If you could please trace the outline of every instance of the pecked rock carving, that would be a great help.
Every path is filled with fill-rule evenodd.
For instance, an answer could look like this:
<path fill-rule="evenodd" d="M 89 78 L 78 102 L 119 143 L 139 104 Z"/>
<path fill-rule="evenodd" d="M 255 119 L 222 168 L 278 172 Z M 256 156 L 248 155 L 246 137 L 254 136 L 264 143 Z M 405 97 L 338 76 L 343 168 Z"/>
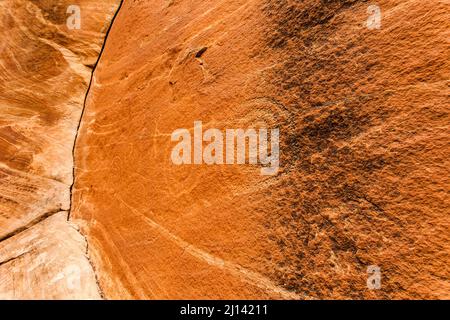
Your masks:
<path fill-rule="evenodd" d="M 448 57 L 449 4 L 444 1 L 356 0 L 260 0 L 122 1 L 49 1 L 6 0 L 0 2 L 0 166 L 0 298 L 95 299 L 318 299 L 449 299 L 450 251 L 448 108 L 450 64 Z M 260 175 L 261 164 L 172 162 L 172 133 L 181 128 L 190 134 L 201 121 L 204 131 L 209 129 L 270 128 L 279 129 L 279 167 L 275 175 Z"/>
<path fill-rule="evenodd" d="M 367 1 L 266 0 L 158 1 L 125 1 L 95 72 L 77 142 L 73 217 L 89 241 L 92 261 L 106 298 L 174 299 L 205 298 L 449 298 L 449 248 L 448 145 L 448 4 L 441 1 L 377 1 L 377 7 Z M 278 127 L 280 131 L 280 170 L 276 176 L 261 176 L 257 165 L 177 165 L 171 162 L 171 133 L 180 128 L 191 128 L 194 121 L 202 121 L 204 129 Z M 381 270 L 381 288 L 369 288 L 373 270 Z"/>

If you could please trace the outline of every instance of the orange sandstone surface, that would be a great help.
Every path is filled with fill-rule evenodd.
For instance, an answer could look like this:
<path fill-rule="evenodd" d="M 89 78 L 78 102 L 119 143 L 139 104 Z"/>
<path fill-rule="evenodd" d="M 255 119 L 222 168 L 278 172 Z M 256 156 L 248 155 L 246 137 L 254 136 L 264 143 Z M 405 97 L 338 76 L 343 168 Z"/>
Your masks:
<path fill-rule="evenodd" d="M 100 295 L 93 270 L 86 255 L 86 240 L 67 219 L 71 195 L 70 189 L 73 181 L 73 147 L 93 66 L 97 60 L 110 21 L 118 5 L 116 0 L 95 1 L 91 0 L 1 0 L 0 5 L 0 299 L 99 299 Z M 80 29 L 70 29 L 66 23 L 75 4 L 80 11 Z"/>
<path fill-rule="evenodd" d="M 72 195 L 71 219 L 88 239 L 90 256 L 104 298 L 174 299 L 219 298 L 333 299 L 412 298 L 450 298 L 449 127 L 449 2 L 432 0 L 379 0 L 380 26 L 369 27 L 370 5 L 368 1 L 270 0 L 171 0 L 137 1 L 125 0 L 111 29 L 89 91 L 75 149 L 75 183 Z M 57 168 L 64 161 L 51 155 L 32 156 L 39 150 L 51 150 L 73 140 L 73 125 L 67 137 L 49 136 L 66 107 L 56 108 L 58 117 L 48 108 L 41 108 L 41 99 L 58 102 L 59 91 L 45 89 L 45 79 L 18 77 L 15 72 L 7 83 L 23 87 L 23 81 L 33 81 L 27 90 L 1 89 L 11 95 L 7 106 L 13 119 L 39 123 L 36 133 L 13 130 L 9 121 L 3 120 L 1 148 L 17 155 L 3 172 L 18 172 L 39 180 L 35 184 L 52 190 L 69 181 L 68 172 Z M 204 129 L 257 128 L 280 128 L 280 170 L 273 176 L 260 175 L 260 165 L 175 165 L 171 160 L 171 132 L 182 127 L 193 131 L 194 121 L 202 121 Z M 380 267 L 382 288 L 374 291 L 367 287 L 368 266 Z M 51 77 L 56 83 L 77 91 L 78 102 L 87 83 Z M 8 139 L 34 146 L 18 152 Z M 22 95 L 35 104 L 26 108 L 17 108 Z M 59 60 L 48 60 L 68 66 L 57 49 Z M 65 193 L 54 191 L 54 197 L 63 197 Z"/>

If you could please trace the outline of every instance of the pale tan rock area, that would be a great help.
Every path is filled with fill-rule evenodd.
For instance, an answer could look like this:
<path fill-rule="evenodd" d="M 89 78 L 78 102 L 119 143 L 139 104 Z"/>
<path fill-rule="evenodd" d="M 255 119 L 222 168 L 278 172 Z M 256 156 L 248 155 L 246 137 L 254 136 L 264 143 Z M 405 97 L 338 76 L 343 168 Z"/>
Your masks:
<path fill-rule="evenodd" d="M 381 24 L 378 28 L 368 27 L 370 1 L 268 0 L 177 0 L 125 1 L 109 34 L 105 49 L 95 71 L 75 149 L 75 183 L 71 216 L 89 242 L 89 253 L 105 298 L 176 299 L 198 298 L 359 299 L 450 298 L 449 142 L 449 2 L 432 0 L 380 0 Z M 178 128 L 192 129 L 194 121 L 202 121 L 204 128 L 280 128 L 281 168 L 276 176 L 262 176 L 258 165 L 176 165 L 171 162 L 171 133 Z M 381 268 L 381 288 L 372 290 L 367 285 L 369 266 Z"/>
<path fill-rule="evenodd" d="M 73 147 L 93 67 L 98 58 L 105 35 L 120 1 L 114 0 L 95 1 L 91 0 L 2 0 L 0 6 L 0 299 L 95 299 L 101 297 L 94 273 L 86 254 L 87 245 L 83 237 L 67 221 L 73 178 Z M 78 6 L 80 14 L 80 28 L 70 29 L 66 22 L 74 13 L 69 6 Z"/>
<path fill-rule="evenodd" d="M 87 246 L 86 241 L 73 225 L 67 222 L 67 211 L 55 214 L 15 236 L 0 243 L 0 265 L 1 283 L 0 299 L 35 299 L 39 297 L 47 299 L 100 299 L 100 294 L 92 268 L 85 253 Z"/>

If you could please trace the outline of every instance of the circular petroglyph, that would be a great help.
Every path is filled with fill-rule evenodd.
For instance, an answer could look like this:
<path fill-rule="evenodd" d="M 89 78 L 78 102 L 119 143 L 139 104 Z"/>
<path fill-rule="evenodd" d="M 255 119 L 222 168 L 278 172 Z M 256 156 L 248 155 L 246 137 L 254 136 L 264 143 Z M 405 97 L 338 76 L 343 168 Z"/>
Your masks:
<path fill-rule="evenodd" d="M 247 100 L 233 107 L 235 117 L 231 118 L 235 120 L 228 120 L 228 126 L 232 125 L 233 127 L 246 129 L 244 128 L 265 128 L 270 129 L 279 128 L 280 130 L 287 125 L 287 123 L 293 119 L 293 115 L 286 106 L 274 98 L 270 97 L 256 97 Z"/>

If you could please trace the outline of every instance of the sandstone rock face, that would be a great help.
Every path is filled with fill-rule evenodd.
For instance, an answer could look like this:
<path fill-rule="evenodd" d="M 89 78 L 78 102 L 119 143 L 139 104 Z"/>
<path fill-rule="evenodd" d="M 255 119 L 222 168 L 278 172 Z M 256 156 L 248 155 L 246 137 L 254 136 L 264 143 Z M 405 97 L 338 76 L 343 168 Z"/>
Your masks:
<path fill-rule="evenodd" d="M 420 1 L 380 0 L 375 8 L 367 1 L 257 0 L 125 1 L 113 26 L 92 82 L 75 150 L 75 181 L 72 216 L 89 241 L 90 255 L 106 298 L 286 298 L 449 298 L 450 227 L 448 187 L 449 60 L 448 37 L 449 6 L 447 1 Z M 202 121 L 204 128 L 279 128 L 281 168 L 276 176 L 261 176 L 259 165 L 175 165 L 171 160 L 171 133 L 180 127 L 192 130 L 194 121 Z M 381 289 L 368 288 L 370 266 L 381 268 Z M 26 152 L 16 166 L 28 164 Z"/>
<path fill-rule="evenodd" d="M 98 298 L 99 294 L 93 271 L 87 259 L 85 239 L 67 223 L 67 212 L 70 208 L 70 190 L 73 180 L 73 146 L 93 66 L 98 58 L 104 37 L 118 4 L 117 0 L 94 1 L 90 0 L 31 1 L 25 0 L 2 0 L 0 6 L 0 221 L 0 297 L 17 299 L 78 298 Z"/>
<path fill-rule="evenodd" d="M 62 299 L 138 298 L 142 299 L 257 298 L 295 299 L 450 298 L 449 142 L 449 2 L 381 0 L 375 4 L 360 0 L 190 0 L 124 1 L 110 32 L 99 65 L 95 63 L 119 0 L 90 1 L 4 0 L 0 2 L 0 230 L 0 299 Z M 203 129 L 278 128 L 280 133 L 280 168 L 276 175 L 261 175 L 261 165 L 175 164 L 172 159 L 172 132 L 183 127 L 193 134 L 195 121 L 202 121 Z"/>
<path fill-rule="evenodd" d="M 38 298 L 53 299 L 100 299 L 100 295 L 92 268 L 85 253 L 87 244 L 83 236 L 78 232 L 74 226 L 67 222 L 67 211 L 55 214 L 15 236 L 0 243 L 0 263 L 1 284 L 0 299 L 34 299 Z"/>

